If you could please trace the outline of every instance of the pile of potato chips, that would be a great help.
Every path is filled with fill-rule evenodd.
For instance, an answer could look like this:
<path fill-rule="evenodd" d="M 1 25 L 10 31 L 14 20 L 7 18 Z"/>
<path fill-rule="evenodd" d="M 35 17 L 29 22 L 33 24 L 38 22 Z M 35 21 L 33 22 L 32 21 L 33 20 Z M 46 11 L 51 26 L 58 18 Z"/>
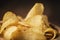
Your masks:
<path fill-rule="evenodd" d="M 22 17 L 15 14 L 14 12 L 8 11 L 4 14 L 1 26 L 0 27 L 0 33 L 3 37 L 5 40 L 48 40 L 46 39 L 54 40 L 55 36 L 56 38 L 57 31 L 50 27 L 47 16 L 45 15 L 43 15 L 44 9 L 44 7 L 42 3 L 36 3 L 28 13 L 26 17 L 24 18 L 22 18 Z"/>

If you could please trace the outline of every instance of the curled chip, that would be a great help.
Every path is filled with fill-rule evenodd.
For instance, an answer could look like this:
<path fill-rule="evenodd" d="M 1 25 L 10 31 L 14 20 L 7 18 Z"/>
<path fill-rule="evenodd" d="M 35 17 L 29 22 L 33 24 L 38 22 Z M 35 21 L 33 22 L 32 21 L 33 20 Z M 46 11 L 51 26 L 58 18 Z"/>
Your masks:
<path fill-rule="evenodd" d="M 12 18 L 8 20 L 2 24 L 0 32 L 1 34 L 3 30 L 10 25 L 16 25 L 17 22 L 18 24 L 18 20 L 14 19 L 12 19 Z"/>
<path fill-rule="evenodd" d="M 11 18 L 15 18 L 16 19 L 17 18 L 15 14 L 13 12 L 9 11 L 8 11 L 4 14 L 3 18 L 3 22 L 4 22 Z"/>
<path fill-rule="evenodd" d="M 26 20 L 30 19 L 29 18 L 34 16 L 43 14 L 44 8 L 43 4 L 41 3 L 36 3 L 31 9 L 28 13 L 25 19 Z"/>
<path fill-rule="evenodd" d="M 6 31 L 4 33 L 4 39 L 7 40 L 19 40 L 17 39 L 21 40 L 24 38 L 22 38 L 22 34 L 21 30 L 17 29 L 19 28 L 15 26 L 11 26 L 10 28 L 6 29 Z"/>

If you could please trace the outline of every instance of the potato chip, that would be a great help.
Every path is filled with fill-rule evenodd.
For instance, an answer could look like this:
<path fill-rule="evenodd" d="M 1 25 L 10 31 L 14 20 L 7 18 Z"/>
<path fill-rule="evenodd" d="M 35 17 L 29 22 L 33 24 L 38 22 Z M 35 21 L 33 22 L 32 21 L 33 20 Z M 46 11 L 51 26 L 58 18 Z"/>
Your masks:
<path fill-rule="evenodd" d="M 4 34 L 4 38 L 8 39 L 11 38 L 12 34 L 11 36 L 12 32 L 16 31 L 17 27 L 11 26 L 13 27 L 8 28 L 5 32 Z M 6 36 L 7 36 L 7 37 L 6 38 Z"/>
<path fill-rule="evenodd" d="M 1 27 L 0 33 L 2 33 L 3 30 L 10 25 L 14 25 L 18 23 L 18 20 L 14 19 L 15 18 L 10 18 L 10 19 L 3 23 Z"/>
<path fill-rule="evenodd" d="M 36 3 L 29 12 L 26 17 L 25 20 L 27 20 L 31 17 L 36 16 L 34 15 L 39 15 L 43 14 L 44 8 L 43 4 L 41 3 Z"/>
<path fill-rule="evenodd" d="M 49 40 L 54 40 L 55 36 L 56 38 L 57 31 L 51 28 L 49 28 L 45 30 L 45 34 L 47 31 L 48 35 L 49 33 L 54 35 L 49 35 L 47 36 L 51 36 L 53 37 Z"/>
<path fill-rule="evenodd" d="M 16 16 L 13 12 L 9 11 L 8 11 L 4 14 L 3 19 L 3 23 L 9 19 L 12 18 L 16 18 Z"/>
<path fill-rule="evenodd" d="M 11 26 L 11 27 L 7 29 L 4 33 L 4 36 L 5 40 L 22 40 L 23 38 L 22 39 L 22 34 L 21 30 L 17 29 L 19 28 L 15 26 Z"/>

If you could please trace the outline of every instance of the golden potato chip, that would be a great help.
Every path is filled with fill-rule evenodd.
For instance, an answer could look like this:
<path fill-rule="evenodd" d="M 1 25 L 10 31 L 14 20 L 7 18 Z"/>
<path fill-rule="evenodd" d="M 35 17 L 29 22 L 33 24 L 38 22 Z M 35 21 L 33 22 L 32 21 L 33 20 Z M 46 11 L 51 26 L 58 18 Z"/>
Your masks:
<path fill-rule="evenodd" d="M 31 17 L 36 16 L 34 15 L 39 15 L 43 14 L 44 8 L 43 4 L 41 3 L 36 3 L 29 12 L 26 17 L 25 20 L 27 20 Z"/>
<path fill-rule="evenodd" d="M 46 33 L 49 35 L 46 35 L 50 37 L 51 36 L 53 37 L 49 40 L 52 40 L 56 37 L 57 31 L 51 28 L 49 28 L 45 30 L 45 34 Z M 51 34 L 52 34 L 53 35 L 51 35 Z M 50 33 L 50 35 L 49 34 Z"/>
<path fill-rule="evenodd" d="M 4 33 L 4 36 L 5 40 L 22 40 L 23 38 L 22 39 L 22 34 L 21 30 L 17 29 L 19 28 L 15 26 L 13 26 L 9 27 Z"/>
<path fill-rule="evenodd" d="M 4 38 L 8 39 L 11 38 L 12 34 L 11 36 L 12 32 L 16 31 L 17 27 L 11 26 L 13 27 L 8 28 L 5 32 L 4 34 Z"/>
<path fill-rule="evenodd" d="M 11 18 L 15 18 L 16 20 L 16 15 L 12 12 L 10 11 L 8 11 L 4 14 L 3 19 L 3 23 L 9 19 Z"/>
<path fill-rule="evenodd" d="M 0 32 L 1 34 L 3 30 L 10 25 L 14 25 L 18 23 L 18 20 L 14 18 L 11 18 L 7 20 L 7 21 L 2 24 Z"/>

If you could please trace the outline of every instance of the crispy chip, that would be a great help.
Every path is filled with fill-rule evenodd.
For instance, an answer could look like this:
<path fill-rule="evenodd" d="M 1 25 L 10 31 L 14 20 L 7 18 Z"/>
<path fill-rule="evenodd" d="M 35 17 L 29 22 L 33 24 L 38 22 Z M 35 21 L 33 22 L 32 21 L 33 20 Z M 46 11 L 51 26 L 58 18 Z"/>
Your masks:
<path fill-rule="evenodd" d="M 36 3 L 28 13 L 25 19 L 26 20 L 27 20 L 31 17 L 36 16 L 34 15 L 39 15 L 43 14 L 44 8 L 44 7 L 42 3 Z"/>
<path fill-rule="evenodd" d="M 45 34 L 46 32 L 50 32 L 52 34 L 53 33 L 52 37 L 53 36 L 51 39 L 52 40 L 54 40 L 55 36 L 56 38 L 57 31 L 51 28 L 49 28 L 45 30 Z"/>
<path fill-rule="evenodd" d="M 4 14 L 3 19 L 3 23 L 9 19 L 11 18 L 15 18 L 16 19 L 17 18 L 15 14 L 13 12 L 9 11 L 8 11 Z"/>
<path fill-rule="evenodd" d="M 18 20 L 16 19 L 12 18 L 8 20 L 2 24 L 1 28 L 0 33 L 7 27 L 10 25 L 14 25 L 18 23 Z"/>

